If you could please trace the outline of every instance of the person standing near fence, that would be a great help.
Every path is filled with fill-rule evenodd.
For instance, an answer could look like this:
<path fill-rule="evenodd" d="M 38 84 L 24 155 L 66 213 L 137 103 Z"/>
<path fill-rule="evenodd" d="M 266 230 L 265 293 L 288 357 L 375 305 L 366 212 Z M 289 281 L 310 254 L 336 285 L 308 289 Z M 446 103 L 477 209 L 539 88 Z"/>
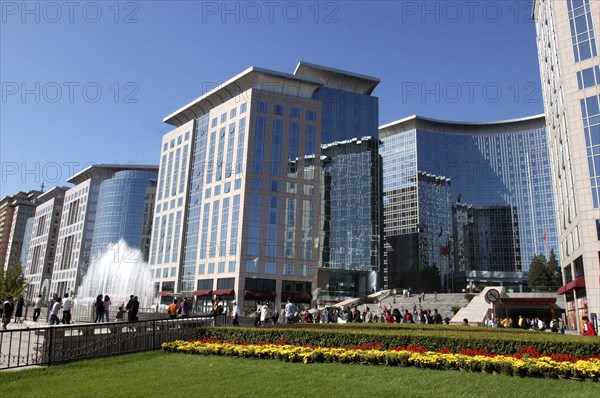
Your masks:
<path fill-rule="evenodd" d="M 104 314 L 105 322 L 110 322 L 109 313 L 110 306 L 112 303 L 112 302 L 109 296 L 105 294 L 103 304 L 104 310 Z"/>
<path fill-rule="evenodd" d="M 17 323 L 22 323 L 23 321 L 23 312 L 25 303 L 23 297 L 20 297 L 15 304 L 15 311 L 14 322 Z"/>
<path fill-rule="evenodd" d="M 6 330 L 7 326 L 10 322 L 13 314 L 14 306 L 13 300 L 12 297 L 8 297 L 6 301 L 2 304 L 4 304 L 4 310 L 2 320 L 3 329 Z"/>
<path fill-rule="evenodd" d="M 172 303 L 173 304 L 170 304 L 167 310 L 167 313 L 171 319 L 177 318 L 178 310 L 179 306 L 176 304 L 178 303 L 177 299 L 174 299 Z"/>
<path fill-rule="evenodd" d="M 138 321 L 138 317 L 137 316 L 139 309 L 139 304 L 138 296 L 134 296 L 133 301 L 131 313 L 132 313 L 132 317 L 134 321 Z"/>
<path fill-rule="evenodd" d="M 95 311 L 96 315 L 95 319 L 95 323 L 99 323 L 103 321 L 104 309 L 104 305 L 103 298 L 102 294 L 99 294 L 96 299 L 94 306 L 95 306 Z"/>
<path fill-rule="evenodd" d="M 179 313 L 181 316 L 182 317 L 188 317 L 189 315 L 189 303 L 188 298 L 184 298 L 180 305 L 179 312 Z"/>
<path fill-rule="evenodd" d="M 132 315 L 133 314 L 132 312 L 134 300 L 134 295 L 130 295 L 130 299 L 126 305 L 125 309 L 128 313 L 128 321 L 130 322 L 135 320 L 134 316 L 133 318 Z"/>
<path fill-rule="evenodd" d="M 42 306 L 43 306 L 43 299 L 41 294 L 40 293 L 34 303 L 33 321 L 36 323 L 40 315 Z"/>
<path fill-rule="evenodd" d="M 49 324 L 52 325 L 59 325 L 60 321 L 58 317 L 58 314 L 62 306 L 62 300 L 59 296 L 52 306 L 50 313 L 50 319 Z"/>
<path fill-rule="evenodd" d="M 240 310 L 236 300 L 233 300 L 232 302 L 233 306 L 232 315 L 232 326 L 239 326 L 239 322 Z"/>
<path fill-rule="evenodd" d="M 62 303 L 63 312 L 62 323 L 65 324 L 70 324 L 71 318 L 71 311 L 73 302 L 68 293 L 64 293 L 64 299 Z"/>

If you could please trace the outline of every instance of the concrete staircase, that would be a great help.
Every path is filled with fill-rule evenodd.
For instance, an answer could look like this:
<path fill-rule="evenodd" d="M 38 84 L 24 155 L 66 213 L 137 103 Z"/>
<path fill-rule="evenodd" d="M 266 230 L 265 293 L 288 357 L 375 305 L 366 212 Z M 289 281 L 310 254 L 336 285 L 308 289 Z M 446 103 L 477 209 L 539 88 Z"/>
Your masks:
<path fill-rule="evenodd" d="M 490 318 L 491 312 L 490 314 L 491 305 L 485 301 L 485 294 L 491 289 L 496 289 L 501 293 L 501 297 L 506 295 L 502 286 L 491 287 L 487 287 L 480 293 L 475 296 L 468 305 L 460 309 L 455 316 L 451 319 L 450 324 L 463 324 L 463 319 L 467 318 L 470 325 L 483 325 L 485 318 Z"/>
<path fill-rule="evenodd" d="M 419 303 L 424 310 L 431 309 L 437 309 L 443 318 L 447 316 L 452 319 L 454 315 L 452 311 L 452 307 L 465 307 L 468 305 L 468 301 L 464 297 L 464 293 L 451 293 L 437 294 L 437 299 L 433 294 L 429 293 L 425 295 L 425 300 L 420 303 L 417 295 L 413 295 L 410 297 L 405 297 L 400 294 L 396 296 L 395 304 L 392 296 L 381 295 L 383 298 L 379 301 L 373 304 L 364 304 L 358 307 L 361 311 L 365 306 L 369 306 L 370 309 L 376 312 L 380 302 L 382 307 L 390 305 L 392 309 L 396 308 L 400 309 L 402 306 L 412 313 L 414 304 L 418 309 Z"/>

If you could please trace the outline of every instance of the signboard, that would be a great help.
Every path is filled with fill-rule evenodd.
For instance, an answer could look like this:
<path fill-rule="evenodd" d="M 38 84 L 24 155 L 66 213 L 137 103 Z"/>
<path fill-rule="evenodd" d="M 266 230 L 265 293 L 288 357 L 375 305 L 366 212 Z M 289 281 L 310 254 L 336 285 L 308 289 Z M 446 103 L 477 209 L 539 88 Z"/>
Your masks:
<path fill-rule="evenodd" d="M 495 302 L 499 300 L 500 296 L 500 292 L 496 289 L 490 289 L 486 292 L 485 297 L 485 301 L 490 304 Z"/>

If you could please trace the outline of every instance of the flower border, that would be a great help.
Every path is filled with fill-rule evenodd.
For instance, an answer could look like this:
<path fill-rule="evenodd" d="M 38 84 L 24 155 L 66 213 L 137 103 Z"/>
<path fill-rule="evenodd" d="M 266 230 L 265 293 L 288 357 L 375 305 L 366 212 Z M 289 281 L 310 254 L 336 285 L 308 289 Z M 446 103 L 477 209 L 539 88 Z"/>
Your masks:
<path fill-rule="evenodd" d="M 428 351 L 419 347 L 408 347 L 388 349 L 381 349 L 381 345 L 376 343 L 365 346 L 343 347 L 320 347 L 291 345 L 282 340 L 276 343 L 266 343 L 252 344 L 203 339 L 185 341 L 179 340 L 162 344 L 162 349 L 167 352 L 266 359 L 275 359 L 287 362 L 318 363 L 326 362 L 347 364 L 351 363 L 392 366 L 415 367 L 444 370 L 463 370 L 475 372 L 498 373 L 523 377 L 570 378 L 598 381 L 600 374 L 600 358 L 578 359 L 563 355 L 547 356 L 526 349 L 512 356 L 504 355 L 496 355 L 479 351 L 465 350 L 461 353 L 452 353 L 445 350 L 438 352 Z"/>

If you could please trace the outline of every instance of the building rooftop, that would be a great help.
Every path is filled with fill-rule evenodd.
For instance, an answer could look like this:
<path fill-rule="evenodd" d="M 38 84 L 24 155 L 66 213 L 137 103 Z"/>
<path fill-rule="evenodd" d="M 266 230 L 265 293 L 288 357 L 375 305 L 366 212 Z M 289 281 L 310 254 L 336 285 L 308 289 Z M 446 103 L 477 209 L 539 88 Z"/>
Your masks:
<path fill-rule="evenodd" d="M 294 71 L 294 75 L 306 77 L 322 82 L 324 86 L 335 88 L 342 90 L 366 95 L 370 95 L 375 88 L 379 84 L 380 79 L 373 77 L 323 66 L 300 61 Z"/>
<path fill-rule="evenodd" d="M 182 125 L 208 112 L 213 108 L 253 88 L 283 94 L 288 94 L 309 99 L 316 90 L 323 86 L 369 95 L 378 83 L 380 79 L 303 62 L 299 62 L 293 75 L 256 67 L 249 68 L 193 101 L 165 117 L 162 121 L 177 127 Z"/>
<path fill-rule="evenodd" d="M 101 177 L 110 178 L 115 172 L 126 170 L 133 170 L 154 172 L 158 172 L 158 165 L 146 165 L 124 164 L 92 164 L 68 179 L 67 181 L 75 185 L 77 185 L 93 177 L 99 176 Z"/>
<path fill-rule="evenodd" d="M 545 127 L 545 114 L 540 114 L 527 117 L 496 121 L 471 122 L 451 121 L 430 118 L 414 115 L 380 126 L 379 129 L 380 138 L 384 138 L 402 132 L 417 128 L 433 131 L 450 133 L 455 134 L 474 134 L 497 133 L 506 131 L 527 130 Z"/>
<path fill-rule="evenodd" d="M 56 186 L 41 194 L 38 198 L 38 200 L 39 204 L 43 203 L 65 193 L 69 188 L 70 187 L 60 186 Z"/>

